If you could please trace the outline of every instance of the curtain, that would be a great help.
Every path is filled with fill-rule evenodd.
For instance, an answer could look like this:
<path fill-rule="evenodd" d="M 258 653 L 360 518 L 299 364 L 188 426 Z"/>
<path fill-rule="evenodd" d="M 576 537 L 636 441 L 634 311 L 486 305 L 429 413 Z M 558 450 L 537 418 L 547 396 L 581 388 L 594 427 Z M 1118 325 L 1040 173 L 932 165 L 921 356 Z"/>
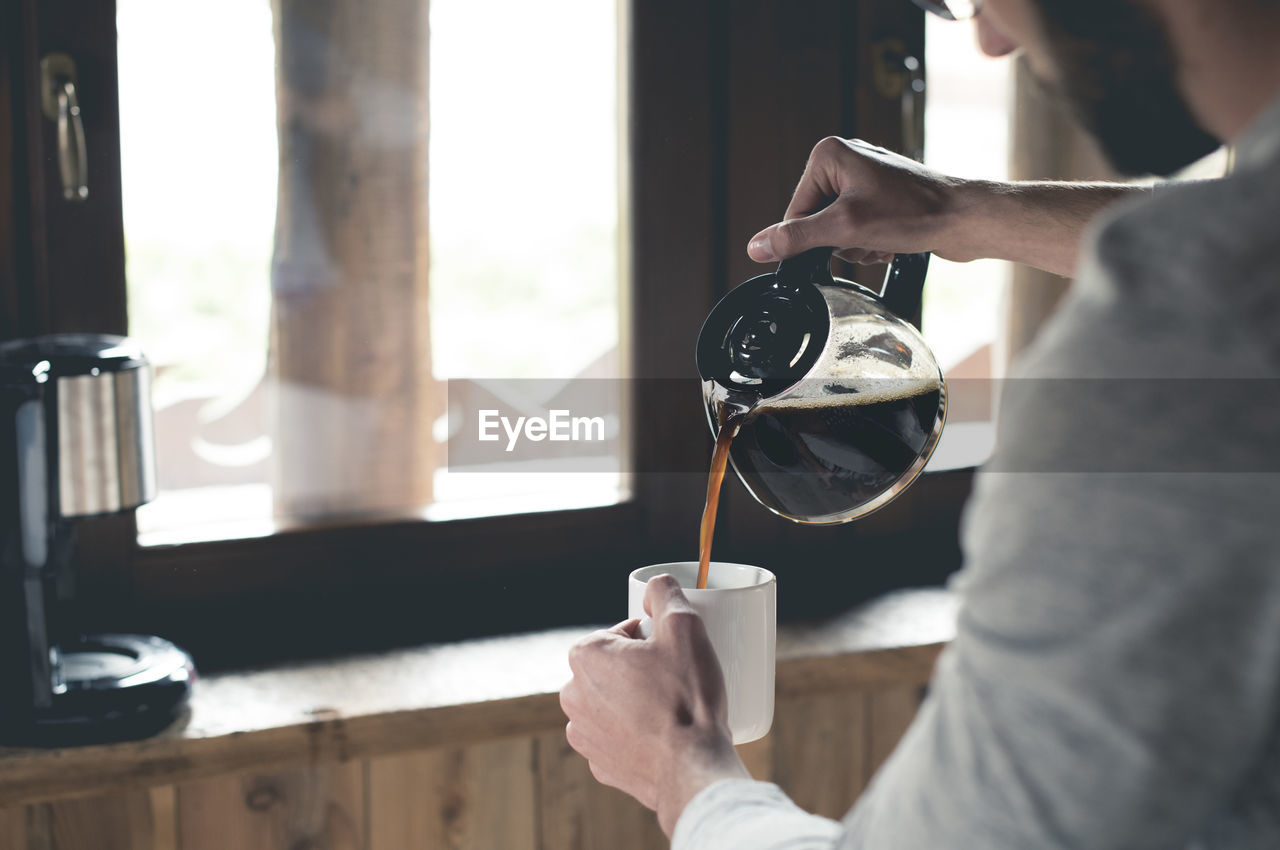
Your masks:
<path fill-rule="evenodd" d="M 1019 60 L 1015 69 L 1010 176 L 1013 180 L 1120 180 L 1107 163 L 1092 139 L 1067 112 L 1032 76 L 1024 60 Z M 1018 353 L 1029 345 L 1042 325 L 1052 314 L 1071 283 L 1068 279 L 1015 263 L 1012 272 L 1003 324 L 1005 332 L 997 337 L 997 350 L 993 365 L 1002 374 Z"/>
<path fill-rule="evenodd" d="M 430 502 L 436 451 L 431 428 L 443 405 L 431 376 L 428 312 L 427 142 L 428 136 L 428 7 L 419 0 L 273 0 L 277 63 L 277 99 L 280 165 L 271 292 L 272 318 L 269 361 L 274 506 L 277 517 L 311 519 L 342 514 L 398 512 Z"/>

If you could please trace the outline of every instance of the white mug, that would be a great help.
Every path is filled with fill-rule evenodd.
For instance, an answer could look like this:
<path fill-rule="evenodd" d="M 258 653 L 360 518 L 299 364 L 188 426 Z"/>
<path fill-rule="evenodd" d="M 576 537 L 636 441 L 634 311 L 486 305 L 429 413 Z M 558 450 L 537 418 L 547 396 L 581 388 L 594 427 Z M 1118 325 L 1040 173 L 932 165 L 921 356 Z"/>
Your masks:
<path fill-rule="evenodd" d="M 710 563 L 707 589 L 696 589 L 698 562 L 676 562 L 645 567 L 632 571 L 628 584 L 628 617 L 641 619 L 640 632 L 647 637 L 652 624 L 644 611 L 643 602 L 647 580 L 665 573 L 676 578 L 692 606 L 702 618 L 724 675 L 727 695 L 729 725 L 735 745 L 757 740 L 767 734 L 771 726 L 774 707 L 776 622 L 776 578 L 772 573 L 759 567 L 720 562 Z"/>

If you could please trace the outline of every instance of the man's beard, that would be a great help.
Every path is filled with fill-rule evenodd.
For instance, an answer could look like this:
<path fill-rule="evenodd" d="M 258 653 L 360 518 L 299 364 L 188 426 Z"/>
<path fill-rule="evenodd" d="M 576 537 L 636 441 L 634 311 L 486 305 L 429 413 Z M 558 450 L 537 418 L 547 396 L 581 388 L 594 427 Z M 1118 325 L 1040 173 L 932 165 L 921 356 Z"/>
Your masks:
<path fill-rule="evenodd" d="M 1059 76 L 1053 88 L 1064 97 L 1078 121 L 1094 136 L 1112 165 L 1123 174 L 1170 174 L 1213 152 L 1221 143 L 1201 127 L 1177 87 L 1177 67 L 1169 37 L 1160 22 L 1135 0 L 1037 0 L 1052 61 Z"/>

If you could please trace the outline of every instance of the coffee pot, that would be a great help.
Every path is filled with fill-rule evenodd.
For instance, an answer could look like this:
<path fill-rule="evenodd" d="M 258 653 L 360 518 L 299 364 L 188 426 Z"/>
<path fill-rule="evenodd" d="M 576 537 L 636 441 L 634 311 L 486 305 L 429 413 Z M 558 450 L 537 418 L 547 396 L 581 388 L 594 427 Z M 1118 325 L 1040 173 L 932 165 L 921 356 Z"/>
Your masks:
<path fill-rule="evenodd" d="M 801 524 L 837 524 L 860 518 L 888 504 L 919 476 L 939 440 L 946 416 L 946 385 L 938 362 L 910 320 L 918 314 L 929 254 L 899 254 L 891 264 L 880 293 L 831 274 L 832 248 L 818 248 L 781 262 L 775 271 L 752 278 L 729 292 L 712 310 L 698 335 L 697 360 L 709 424 L 716 435 L 722 427 L 736 429 L 728 456 L 738 476 L 754 498 L 772 512 Z"/>

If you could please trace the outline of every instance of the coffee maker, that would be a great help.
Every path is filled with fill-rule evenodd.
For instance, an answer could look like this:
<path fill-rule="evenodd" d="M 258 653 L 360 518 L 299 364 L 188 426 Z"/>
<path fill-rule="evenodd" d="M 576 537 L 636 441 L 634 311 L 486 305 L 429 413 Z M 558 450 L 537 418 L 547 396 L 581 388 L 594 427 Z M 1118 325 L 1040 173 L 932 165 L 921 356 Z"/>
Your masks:
<path fill-rule="evenodd" d="M 82 634 L 74 621 L 72 602 L 76 592 L 77 531 L 86 518 L 131 511 L 153 498 L 156 490 L 149 391 L 150 364 L 126 337 L 62 333 L 0 344 L 0 744 L 47 746 L 93 743 L 146 737 L 169 725 L 186 706 L 196 674 L 190 656 L 171 643 L 158 637 L 122 634 Z"/>

